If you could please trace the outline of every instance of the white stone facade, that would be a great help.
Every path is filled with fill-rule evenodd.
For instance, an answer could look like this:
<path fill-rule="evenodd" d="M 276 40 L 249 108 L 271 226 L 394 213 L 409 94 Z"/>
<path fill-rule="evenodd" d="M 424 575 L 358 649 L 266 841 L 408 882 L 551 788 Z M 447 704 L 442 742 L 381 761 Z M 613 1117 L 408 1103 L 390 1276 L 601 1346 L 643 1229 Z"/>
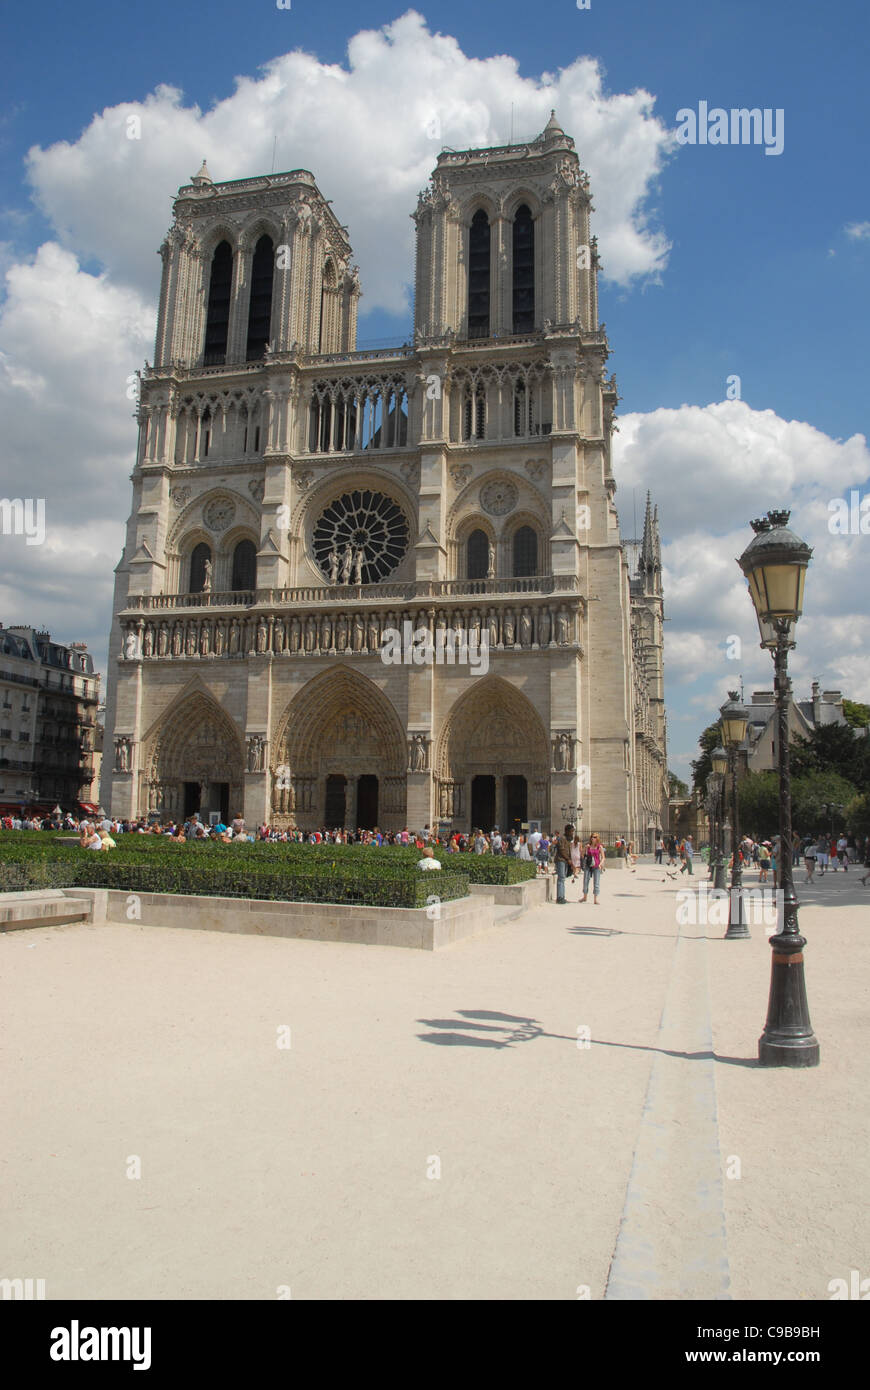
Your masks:
<path fill-rule="evenodd" d="M 165 245 L 155 363 L 142 376 L 133 507 L 117 579 L 110 659 L 103 799 L 114 814 L 242 811 L 249 821 L 417 828 L 440 821 L 459 827 L 561 822 L 563 805 L 582 806 L 581 825 L 646 841 L 667 813 L 661 577 L 657 519 L 649 510 L 639 557 L 620 541 L 610 446 L 617 392 L 605 369 L 609 346 L 597 316 L 597 253 L 589 232 L 590 191 L 571 142 L 554 120 L 527 146 L 443 153 L 418 206 L 414 345 L 387 351 L 354 351 L 359 282 L 347 237 L 306 170 L 214 185 L 205 167 L 179 195 Z M 488 665 L 383 660 L 384 633 L 427 628 L 436 651 L 456 629 L 485 645 Z"/>

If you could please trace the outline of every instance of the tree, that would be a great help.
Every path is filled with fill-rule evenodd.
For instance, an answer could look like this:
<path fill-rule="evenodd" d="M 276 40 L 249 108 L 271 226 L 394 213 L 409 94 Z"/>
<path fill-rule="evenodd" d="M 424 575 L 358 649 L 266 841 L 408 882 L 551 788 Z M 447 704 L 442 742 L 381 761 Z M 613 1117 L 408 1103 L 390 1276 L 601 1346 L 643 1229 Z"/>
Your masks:
<path fill-rule="evenodd" d="M 741 829 L 755 837 L 769 838 L 778 831 L 779 819 L 779 778 L 777 772 L 763 771 L 756 773 L 749 772 L 738 782 L 738 800 Z"/>
<path fill-rule="evenodd" d="M 854 728 L 864 728 L 870 725 L 870 705 L 843 699 L 843 705 L 844 715 L 848 724 Z"/>
<path fill-rule="evenodd" d="M 808 739 L 797 737 L 793 739 L 790 748 L 791 777 L 798 778 L 815 773 L 833 773 L 851 782 L 862 790 L 870 790 L 870 745 L 867 738 L 857 736 L 849 725 L 832 724 L 820 726 L 813 731 Z"/>
<path fill-rule="evenodd" d="M 687 784 L 674 773 L 669 771 L 668 773 L 669 795 L 671 799 L 684 799 L 689 797 L 689 789 Z"/>
<path fill-rule="evenodd" d="M 846 825 L 849 832 L 857 836 L 865 836 L 870 835 L 870 792 L 862 795 L 857 795 L 847 804 L 845 812 Z"/>
<path fill-rule="evenodd" d="M 716 722 L 705 729 L 698 740 L 702 755 L 691 763 L 693 788 L 704 793 L 706 779 L 712 770 L 711 751 L 720 743 L 722 738 L 720 724 Z"/>
<path fill-rule="evenodd" d="M 834 772 L 814 772 L 792 781 L 792 814 L 793 828 L 800 834 L 831 833 L 832 814 L 824 808 L 831 804 L 849 806 L 856 796 L 857 790 L 853 783 Z M 842 830 L 844 823 L 843 812 L 833 812 L 833 830 Z"/>

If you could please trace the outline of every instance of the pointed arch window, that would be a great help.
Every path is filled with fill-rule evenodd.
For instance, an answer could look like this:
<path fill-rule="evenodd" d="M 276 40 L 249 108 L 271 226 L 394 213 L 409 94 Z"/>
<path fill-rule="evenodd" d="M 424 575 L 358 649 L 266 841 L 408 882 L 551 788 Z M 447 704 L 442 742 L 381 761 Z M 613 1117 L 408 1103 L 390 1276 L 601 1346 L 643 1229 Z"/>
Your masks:
<path fill-rule="evenodd" d="M 475 529 L 468 538 L 466 549 L 467 573 L 467 579 L 487 579 L 489 563 L 489 538 L 482 529 Z"/>
<path fill-rule="evenodd" d="M 475 213 L 471 223 L 469 239 L 468 296 L 468 338 L 488 337 L 490 332 L 490 225 L 486 212 L 481 209 Z"/>
<path fill-rule="evenodd" d="M 337 321 L 338 295 L 336 270 L 332 261 L 328 260 L 324 267 L 322 280 L 319 352 L 324 353 L 337 350 Z"/>
<path fill-rule="evenodd" d="M 531 212 L 527 205 L 523 204 L 517 210 L 513 224 L 513 333 L 530 333 L 534 330 L 535 307 L 534 268 L 534 223 Z"/>
<path fill-rule="evenodd" d="M 526 525 L 519 528 L 513 536 L 513 577 L 529 577 L 538 574 L 538 538 L 534 530 L 530 526 Z"/>
<path fill-rule="evenodd" d="M 204 347 L 204 365 L 219 365 L 226 362 L 228 338 L 233 264 L 233 253 L 230 245 L 225 239 L 216 247 L 212 259 L 209 288 Z"/>
<path fill-rule="evenodd" d="M 234 547 L 232 563 L 232 578 L 231 587 L 234 592 L 256 590 L 256 549 L 254 543 L 248 539 L 243 539 Z"/>
<path fill-rule="evenodd" d="M 257 241 L 252 261 L 250 302 L 249 309 L 246 356 L 248 361 L 262 359 L 270 337 L 274 268 L 275 257 L 273 240 L 268 235 L 264 235 Z"/>
<path fill-rule="evenodd" d="M 206 563 L 211 561 L 212 555 L 210 547 L 205 542 L 200 542 L 193 549 L 190 560 L 189 593 L 201 593 L 205 590 Z"/>

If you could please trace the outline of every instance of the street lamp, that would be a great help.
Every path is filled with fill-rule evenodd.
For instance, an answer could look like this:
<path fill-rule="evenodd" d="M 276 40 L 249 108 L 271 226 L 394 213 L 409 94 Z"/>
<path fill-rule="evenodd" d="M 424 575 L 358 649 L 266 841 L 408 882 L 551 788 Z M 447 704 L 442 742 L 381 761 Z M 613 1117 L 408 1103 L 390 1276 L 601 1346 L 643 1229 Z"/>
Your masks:
<path fill-rule="evenodd" d="M 716 817 L 717 833 L 715 867 L 713 884 L 715 890 L 726 891 L 726 863 L 724 853 L 724 797 L 725 777 L 728 765 L 727 753 L 720 744 L 711 751 L 711 762 L 713 770 L 708 780 L 712 781 L 716 808 Z"/>
<path fill-rule="evenodd" d="M 740 702 L 737 691 L 731 691 L 727 702 L 720 709 L 721 729 L 731 774 L 732 822 L 732 869 L 728 927 L 725 935 L 726 939 L 744 939 L 750 936 L 744 913 L 742 886 L 742 868 L 740 856 L 740 832 L 737 781 L 737 765 L 738 751 L 745 739 L 749 714 Z"/>
<path fill-rule="evenodd" d="M 582 814 L 582 805 L 564 804 L 561 807 L 562 821 L 564 825 L 569 820 L 576 830 L 577 826 L 577 821 Z"/>
<path fill-rule="evenodd" d="M 759 1043 L 759 1064 L 767 1066 L 809 1067 L 819 1064 L 820 1048 L 811 1026 L 805 986 L 803 952 L 806 942 L 798 928 L 798 903 L 793 883 L 789 737 L 788 722 L 790 699 L 787 653 L 794 644 L 792 630 L 802 612 L 805 575 L 813 550 L 788 528 L 789 510 L 777 510 L 751 523 L 755 535 L 738 562 L 748 582 L 759 626 L 762 646 L 774 653 L 780 795 L 779 806 L 779 881 L 783 896 L 783 921 L 781 929 L 769 939 L 773 954 L 767 1018 Z"/>

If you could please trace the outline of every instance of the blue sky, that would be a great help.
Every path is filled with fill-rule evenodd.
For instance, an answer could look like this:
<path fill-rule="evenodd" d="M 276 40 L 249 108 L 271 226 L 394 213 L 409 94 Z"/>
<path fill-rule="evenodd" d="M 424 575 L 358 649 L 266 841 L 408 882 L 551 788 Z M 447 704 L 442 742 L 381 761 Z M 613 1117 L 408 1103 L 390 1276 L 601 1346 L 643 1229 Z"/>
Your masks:
<path fill-rule="evenodd" d="M 769 506 L 794 504 L 804 526 L 823 515 L 825 500 L 851 486 L 868 491 L 866 453 L 851 437 L 867 433 L 870 260 L 866 72 L 870 22 L 865 4 L 789 3 L 711 5 L 593 0 L 589 11 L 568 3 L 462 5 L 416 6 L 432 34 L 450 35 L 467 61 L 508 54 L 531 85 L 587 56 L 597 61 L 608 101 L 645 89 L 654 100 L 648 115 L 673 130 L 678 109 L 699 105 L 784 109 L 784 150 L 768 157 L 761 146 L 681 147 L 662 153 L 636 206 L 647 231 L 669 243 L 663 265 L 649 272 L 622 270 L 601 285 L 600 312 L 607 325 L 626 423 L 620 504 L 624 534 L 632 531 L 632 492 L 656 494 L 669 548 L 689 529 L 699 535 L 694 570 L 706 570 L 706 556 L 728 545 L 728 600 L 749 607 L 732 559 L 749 537 L 748 519 Z M 50 171 L 28 181 L 26 153 L 65 141 L 77 149 L 96 112 L 142 102 L 163 83 L 182 90 L 182 105 L 206 112 L 233 97 L 238 77 L 257 83 L 262 65 L 299 47 L 324 64 L 348 65 L 347 42 L 360 31 L 391 25 L 406 11 L 402 5 L 294 1 L 290 11 L 269 3 L 153 2 L 146 8 L 94 3 L 45 11 L 17 6 L 3 17 L 4 97 L 0 123 L 0 244 L 3 267 L 27 266 L 46 242 L 74 251 L 81 277 L 104 277 L 120 293 L 157 298 L 158 258 L 134 271 L 83 230 L 69 188 L 52 189 Z M 695 739 L 733 678 L 733 664 L 715 660 L 730 630 L 751 636 L 751 621 L 729 624 L 727 611 L 709 621 L 722 580 L 692 573 L 672 548 L 674 660 L 669 690 L 673 763 L 685 773 Z M 830 551 L 826 582 L 807 586 L 812 645 L 797 673 L 870 700 L 866 628 L 857 642 L 837 633 L 828 620 L 866 611 L 869 536 Z M 316 111 L 291 140 L 277 121 L 277 168 L 310 167 L 354 239 L 355 219 L 341 188 L 325 183 Z M 402 338 L 410 318 L 375 293 L 363 300 L 359 339 Z M 35 588 L 43 605 L 29 619 L 67 626 L 69 577 L 59 548 L 55 585 Z M 745 427 L 776 443 L 756 450 L 757 463 L 730 473 L 724 453 Z M 739 374 L 746 416 L 662 414 L 724 401 L 728 375 Z M 186 150 L 153 187 L 167 227 L 174 189 L 194 172 Z M 24 620 L 28 590 L 12 573 L 0 589 L 0 621 Z M 28 314 L 6 302 L 5 362 L 33 372 L 13 334 Z M 500 142 L 510 136 L 510 99 L 489 98 L 489 127 Z M 109 613 L 102 575 L 93 629 L 81 635 L 103 651 Z M 124 497 L 135 430 L 127 423 L 127 454 L 117 461 Z M 747 683 L 767 677 L 762 653 L 745 661 Z M 206 150 L 214 178 L 237 176 L 220 167 L 220 150 Z M 514 138 L 532 137 L 538 131 L 518 111 Z M 584 143 L 562 110 L 558 111 L 585 164 Z M 708 425 L 720 434 L 704 455 Z M 458 143 L 445 119 L 443 143 Z M 127 501 L 115 521 L 119 539 Z M 7 451 L 3 468 L 21 463 Z M 602 241 L 605 273 L 613 265 Z M 368 265 L 359 255 L 365 291 Z M 474 98 L 473 68 L 465 79 Z"/>

